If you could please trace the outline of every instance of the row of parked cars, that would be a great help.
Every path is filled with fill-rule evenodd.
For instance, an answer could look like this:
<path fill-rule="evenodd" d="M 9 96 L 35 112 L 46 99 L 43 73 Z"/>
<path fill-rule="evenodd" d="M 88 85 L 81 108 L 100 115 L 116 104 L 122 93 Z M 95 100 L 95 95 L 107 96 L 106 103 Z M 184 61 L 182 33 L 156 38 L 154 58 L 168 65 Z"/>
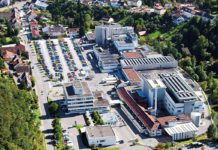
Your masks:
<path fill-rule="evenodd" d="M 46 44 L 49 54 L 49 56 L 51 60 L 53 68 L 55 72 L 55 74 L 62 74 L 63 70 L 63 68 L 61 64 L 60 59 L 58 55 L 57 50 L 55 47 L 55 45 L 53 41 L 48 40 L 47 39 Z"/>
<path fill-rule="evenodd" d="M 81 62 L 83 67 L 87 67 L 88 66 L 82 54 L 82 51 L 80 47 L 74 45 L 75 48 L 75 50 Z M 73 39 L 72 42 L 74 44 Z"/>
<path fill-rule="evenodd" d="M 63 132 L 63 136 L 64 142 L 69 149 L 73 149 L 73 142 L 72 142 L 68 133 L 66 130 L 61 131 Z"/>

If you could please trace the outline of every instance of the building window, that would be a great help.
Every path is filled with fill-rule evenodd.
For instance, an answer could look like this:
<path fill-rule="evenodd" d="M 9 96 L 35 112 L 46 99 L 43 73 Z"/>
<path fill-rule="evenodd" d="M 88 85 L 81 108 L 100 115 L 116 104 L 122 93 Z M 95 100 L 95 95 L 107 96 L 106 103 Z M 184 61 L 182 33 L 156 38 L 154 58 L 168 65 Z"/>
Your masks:
<path fill-rule="evenodd" d="M 181 112 L 181 110 L 177 110 L 177 112 Z"/>
<path fill-rule="evenodd" d="M 100 140 L 100 143 L 105 142 L 105 140 Z"/>

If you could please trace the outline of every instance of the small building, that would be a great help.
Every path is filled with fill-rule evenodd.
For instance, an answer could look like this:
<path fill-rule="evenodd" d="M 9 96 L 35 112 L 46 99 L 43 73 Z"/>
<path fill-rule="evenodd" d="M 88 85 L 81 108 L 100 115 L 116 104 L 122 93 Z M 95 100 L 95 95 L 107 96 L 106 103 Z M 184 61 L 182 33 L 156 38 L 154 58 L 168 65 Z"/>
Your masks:
<path fill-rule="evenodd" d="M 20 50 L 22 53 L 27 53 L 26 49 L 24 44 L 20 43 L 21 44 L 14 44 L 4 45 L 0 47 L 0 52 L 3 52 L 8 51 L 13 53 L 18 54 Z"/>
<path fill-rule="evenodd" d="M 79 28 L 68 28 L 67 31 L 67 35 L 72 38 L 72 37 L 76 37 L 79 36 Z"/>
<path fill-rule="evenodd" d="M 158 14 L 159 15 L 163 15 L 166 11 L 166 9 L 159 3 L 155 3 L 154 8 L 154 13 Z"/>
<path fill-rule="evenodd" d="M 40 37 L 40 35 L 38 25 L 38 21 L 34 19 L 29 22 L 30 26 L 31 34 L 32 34 L 32 38 L 36 38 Z"/>
<path fill-rule="evenodd" d="M 103 19 L 99 20 L 105 24 L 110 24 L 114 23 L 114 19 L 112 17 L 108 16 L 104 16 L 104 17 L 101 18 Z"/>
<path fill-rule="evenodd" d="M 15 67 L 15 73 L 19 76 L 24 73 L 29 73 L 30 71 L 30 67 L 27 65 L 18 65 L 16 66 Z"/>
<path fill-rule="evenodd" d="M 46 1 L 42 0 L 36 0 L 35 4 L 33 5 L 39 9 L 44 10 L 48 7 L 48 3 L 47 5 Z"/>
<path fill-rule="evenodd" d="M 66 34 L 66 29 L 64 27 L 58 26 L 48 26 L 42 29 L 42 31 L 50 37 L 55 38 L 53 37 L 65 36 Z"/>
<path fill-rule="evenodd" d="M 198 129 L 191 121 L 191 119 L 188 115 L 182 114 L 175 116 L 168 116 L 157 118 L 158 122 L 160 123 L 161 127 L 165 132 L 167 134 L 170 136 L 171 136 L 172 140 L 174 140 L 174 141 L 187 139 L 195 137 L 195 133 L 199 130 Z"/>
<path fill-rule="evenodd" d="M 128 0 L 127 2 L 128 6 L 133 7 L 140 7 L 142 5 L 142 1 L 140 0 Z"/>
<path fill-rule="evenodd" d="M 111 126 L 89 126 L 91 127 L 86 127 L 86 135 L 89 146 L 93 146 L 94 145 L 99 147 L 106 146 L 115 145 L 116 143 L 116 137 L 114 132 Z"/>
<path fill-rule="evenodd" d="M 88 42 L 91 43 L 95 43 L 96 37 L 94 33 L 90 32 L 89 32 L 85 34 L 85 36 Z"/>

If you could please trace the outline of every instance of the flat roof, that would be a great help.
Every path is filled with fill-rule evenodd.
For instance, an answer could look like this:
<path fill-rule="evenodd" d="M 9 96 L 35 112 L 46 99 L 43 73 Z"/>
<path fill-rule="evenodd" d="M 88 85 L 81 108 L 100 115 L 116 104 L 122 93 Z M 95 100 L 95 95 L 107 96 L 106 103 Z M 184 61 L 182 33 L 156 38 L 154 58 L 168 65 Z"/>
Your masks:
<path fill-rule="evenodd" d="M 141 82 L 141 80 L 139 76 L 133 68 L 126 68 L 122 69 L 127 78 L 130 82 Z"/>
<path fill-rule="evenodd" d="M 194 132 L 198 131 L 198 128 L 191 122 L 187 122 L 189 123 L 184 123 L 178 124 L 172 127 L 167 127 L 163 129 L 171 136 L 175 135 L 176 134 L 184 133 L 189 132 Z"/>
<path fill-rule="evenodd" d="M 186 122 L 190 122 L 191 120 L 191 119 L 188 115 L 184 114 L 180 114 L 176 116 L 166 116 L 157 118 L 157 120 L 160 124 L 161 126 L 165 126 L 166 125 L 170 122 L 184 122 L 182 123 Z"/>
<path fill-rule="evenodd" d="M 142 54 L 141 56 L 140 52 L 124 52 L 123 55 L 124 58 L 127 59 L 138 58 L 142 58 Z"/>
<path fill-rule="evenodd" d="M 82 96 L 92 96 L 92 93 L 88 86 L 89 85 L 85 82 L 83 82 L 75 80 L 69 83 L 65 83 L 63 86 L 63 87 L 67 94 L 67 98 L 70 98 Z M 80 89 L 82 90 L 81 94 L 77 94 L 75 93 L 75 89 Z"/>
<path fill-rule="evenodd" d="M 115 134 L 111 126 L 88 126 L 90 127 L 86 127 L 86 131 L 87 135 L 91 138 L 106 137 L 111 136 L 115 136 Z"/>
<path fill-rule="evenodd" d="M 142 58 L 141 58 L 125 59 L 121 60 L 121 63 L 125 66 L 131 66 L 140 65 L 155 64 L 170 63 L 174 62 L 175 61 L 176 61 L 173 57 L 169 56 L 164 56 L 160 57 L 156 57 Z"/>
<path fill-rule="evenodd" d="M 160 80 L 162 79 L 148 79 L 147 81 L 149 84 L 151 88 L 166 88 L 166 87 L 162 81 Z"/>
<path fill-rule="evenodd" d="M 170 90 L 169 92 L 172 92 L 175 97 L 176 97 L 179 102 L 184 102 L 182 101 L 193 99 L 197 99 L 196 95 L 194 93 L 193 89 L 176 73 L 163 73 L 158 75 L 160 76 L 162 80 L 165 84 Z"/>
<path fill-rule="evenodd" d="M 115 113 L 111 112 L 106 113 L 100 114 L 101 118 L 102 118 L 103 122 L 117 122 L 118 120 L 118 118 Z"/>

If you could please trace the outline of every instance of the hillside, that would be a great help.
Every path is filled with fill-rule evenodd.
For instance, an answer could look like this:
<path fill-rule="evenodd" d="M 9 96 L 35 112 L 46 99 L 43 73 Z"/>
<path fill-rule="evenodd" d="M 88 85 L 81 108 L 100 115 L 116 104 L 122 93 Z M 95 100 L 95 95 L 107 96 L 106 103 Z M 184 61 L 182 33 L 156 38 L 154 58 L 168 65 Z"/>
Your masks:
<path fill-rule="evenodd" d="M 34 93 L 30 93 L 26 91 L 18 89 L 11 79 L 0 78 L 0 121 L 1 119 L 0 126 L 0 149 L 14 150 L 18 149 L 23 150 L 21 149 L 30 150 L 44 150 L 43 135 L 39 129 L 39 115 L 37 103 L 37 99 Z"/>

